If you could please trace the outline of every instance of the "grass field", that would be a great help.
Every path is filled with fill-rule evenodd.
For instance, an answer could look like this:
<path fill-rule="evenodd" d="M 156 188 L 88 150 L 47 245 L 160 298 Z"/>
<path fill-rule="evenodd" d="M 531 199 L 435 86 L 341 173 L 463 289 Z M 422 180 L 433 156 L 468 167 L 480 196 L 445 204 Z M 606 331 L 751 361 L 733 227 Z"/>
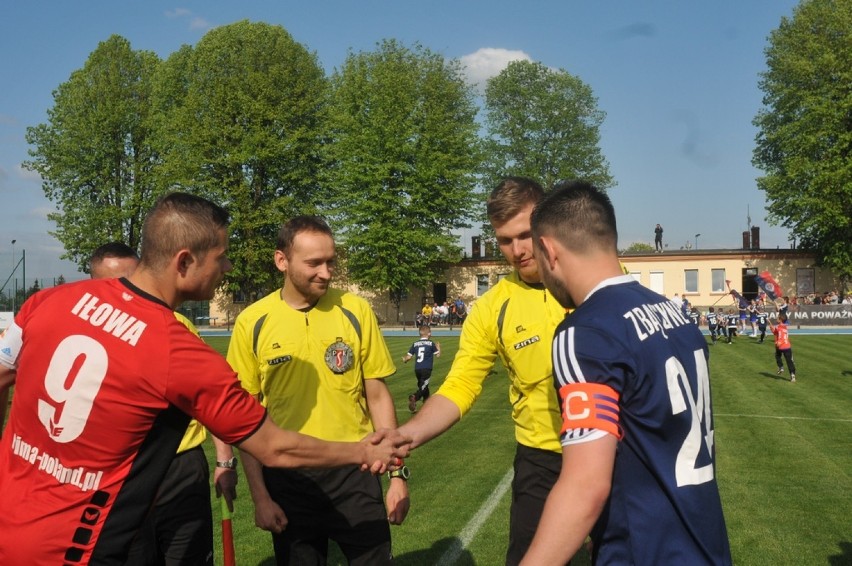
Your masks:
<path fill-rule="evenodd" d="M 738 338 L 736 344 L 711 346 L 711 379 L 716 425 L 717 470 L 735 565 L 852 565 L 852 350 L 852 336 L 793 336 L 792 340 L 798 368 L 796 385 L 776 376 L 772 342 L 761 344 L 747 337 Z M 509 495 L 506 484 L 514 450 L 504 371 L 499 366 L 471 412 L 445 435 L 418 449 L 407 462 L 413 471 L 410 486 L 412 506 L 406 522 L 392 530 L 395 557 L 401 566 L 448 564 L 491 566 L 502 564 L 507 542 Z M 252 507 L 246 484 L 242 481 L 233 521 L 238 566 L 273 565 L 270 535 L 254 527 Z M 407 396 L 416 387 L 412 366 L 398 363 L 399 372 L 387 381 L 397 405 L 399 422 L 408 420 Z M 458 338 L 440 337 L 444 355 L 436 362 L 431 390 L 436 391 L 448 369 L 458 345 Z M 414 338 L 391 337 L 386 340 L 395 359 L 401 358 Z M 208 338 L 209 342 L 222 352 L 227 348 L 227 338 Z M 589 564 L 586 556 L 578 556 L 573 564 Z M 333 553 L 332 564 L 344 563 Z"/>

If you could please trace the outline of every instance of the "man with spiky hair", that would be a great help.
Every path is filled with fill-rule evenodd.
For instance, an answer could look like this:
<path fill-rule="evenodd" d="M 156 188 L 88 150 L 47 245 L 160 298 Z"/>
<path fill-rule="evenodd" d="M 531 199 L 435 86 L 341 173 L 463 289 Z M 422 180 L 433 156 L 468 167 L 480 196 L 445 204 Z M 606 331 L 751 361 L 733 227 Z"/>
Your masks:
<path fill-rule="evenodd" d="M 185 300 L 210 300 L 231 264 L 227 257 L 228 217 L 226 210 L 200 197 L 174 192 L 158 200 L 144 222 L 140 264 L 129 278 L 87 280 L 46 289 L 30 297 L 0 339 L 0 398 L 14 382 L 14 403 L 0 443 L 0 496 L 5 510 L 0 515 L 0 564 L 73 564 L 124 565 L 131 542 L 148 512 L 191 418 L 197 418 L 215 437 L 241 448 L 269 466 L 310 467 L 356 464 L 378 473 L 407 453 L 404 440 L 394 433 L 376 434 L 358 443 L 327 442 L 276 427 L 262 406 L 243 389 L 225 360 L 174 317 L 174 309 Z M 0 423 L 7 407 L 0 403 Z"/>
<path fill-rule="evenodd" d="M 544 283 L 561 305 L 577 307 L 558 327 L 552 343 L 554 383 L 562 413 L 562 471 L 549 496 L 537 532 L 522 565 L 565 564 L 591 534 L 593 563 L 650 565 L 669 564 L 732 564 L 716 477 L 713 425 L 708 366 L 708 346 L 699 329 L 664 297 L 648 289 L 623 272 L 618 258 L 615 210 L 606 194 L 585 182 L 561 183 L 537 205 L 531 220 L 535 256 Z"/>

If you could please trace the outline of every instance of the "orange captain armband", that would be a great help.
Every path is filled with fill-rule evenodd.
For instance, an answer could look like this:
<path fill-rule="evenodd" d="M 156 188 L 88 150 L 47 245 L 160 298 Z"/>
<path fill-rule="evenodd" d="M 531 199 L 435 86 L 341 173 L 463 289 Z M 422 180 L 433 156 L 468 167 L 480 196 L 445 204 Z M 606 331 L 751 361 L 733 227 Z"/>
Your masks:
<path fill-rule="evenodd" d="M 572 429 L 595 429 L 605 431 L 613 435 L 620 440 L 623 436 L 623 431 L 619 419 L 619 409 L 618 404 L 620 396 L 615 390 L 605 384 L 583 382 L 565 385 L 560 388 L 559 395 L 562 402 L 562 433 Z"/>

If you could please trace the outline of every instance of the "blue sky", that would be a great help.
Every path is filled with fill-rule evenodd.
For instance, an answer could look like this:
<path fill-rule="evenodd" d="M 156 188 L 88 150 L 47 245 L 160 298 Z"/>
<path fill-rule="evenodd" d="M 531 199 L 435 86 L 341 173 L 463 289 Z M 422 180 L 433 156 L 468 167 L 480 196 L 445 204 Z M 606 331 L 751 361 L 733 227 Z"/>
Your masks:
<path fill-rule="evenodd" d="M 50 278 L 63 274 L 69 281 L 82 277 L 71 262 L 58 260 L 63 247 L 47 233 L 55 227 L 45 217 L 54 205 L 44 197 L 38 177 L 19 165 L 28 158 L 25 128 L 46 121 L 46 110 L 53 105 L 52 91 L 82 65 L 99 42 L 116 33 L 128 39 L 134 49 L 152 50 L 164 59 L 183 44 L 194 44 L 211 28 L 244 19 L 282 25 L 301 43 L 314 52 L 328 72 L 342 64 L 349 50 L 371 50 L 383 38 L 396 38 L 406 44 L 419 43 L 450 58 L 462 59 L 473 82 L 497 73 L 511 59 L 526 58 L 570 72 L 591 86 L 606 117 L 601 130 L 601 147 L 618 185 L 610 191 L 617 212 L 621 247 L 637 241 L 652 243 L 655 223 L 663 224 L 665 242 L 674 250 L 689 243 L 703 249 L 739 247 L 749 211 L 753 225 L 760 226 L 762 248 L 789 247 L 788 232 L 765 221 L 765 200 L 754 179 L 761 173 L 750 165 L 756 130 L 750 123 L 761 106 L 758 75 L 765 67 L 766 37 L 798 3 L 792 0 L 721 0 L 714 2 L 532 0 L 528 2 L 467 0 L 420 2 L 382 0 L 298 2 L 284 0 L 160 2 L 100 0 L 81 2 L 31 0 L 6 3 L 0 23 L 0 201 L 0 279 L 5 280 L 12 268 L 12 238 L 16 258 L 27 249 L 27 277 Z"/>

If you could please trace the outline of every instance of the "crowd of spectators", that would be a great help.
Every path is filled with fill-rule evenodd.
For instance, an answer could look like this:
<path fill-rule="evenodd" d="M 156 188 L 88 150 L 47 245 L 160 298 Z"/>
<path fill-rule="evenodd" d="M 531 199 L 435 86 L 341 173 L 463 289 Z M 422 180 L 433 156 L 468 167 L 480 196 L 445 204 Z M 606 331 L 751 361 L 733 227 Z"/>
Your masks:
<path fill-rule="evenodd" d="M 841 293 L 839 293 L 835 290 L 822 293 L 812 293 L 794 298 L 794 304 L 807 305 L 827 305 L 852 304 L 852 292 L 848 292 L 844 298 Z"/>
<path fill-rule="evenodd" d="M 435 303 L 433 304 L 425 303 L 420 312 L 416 315 L 415 321 L 416 327 L 426 326 L 459 325 L 463 323 L 467 313 L 467 306 L 460 296 L 455 301 L 451 302 L 444 301 L 443 304 Z"/>

